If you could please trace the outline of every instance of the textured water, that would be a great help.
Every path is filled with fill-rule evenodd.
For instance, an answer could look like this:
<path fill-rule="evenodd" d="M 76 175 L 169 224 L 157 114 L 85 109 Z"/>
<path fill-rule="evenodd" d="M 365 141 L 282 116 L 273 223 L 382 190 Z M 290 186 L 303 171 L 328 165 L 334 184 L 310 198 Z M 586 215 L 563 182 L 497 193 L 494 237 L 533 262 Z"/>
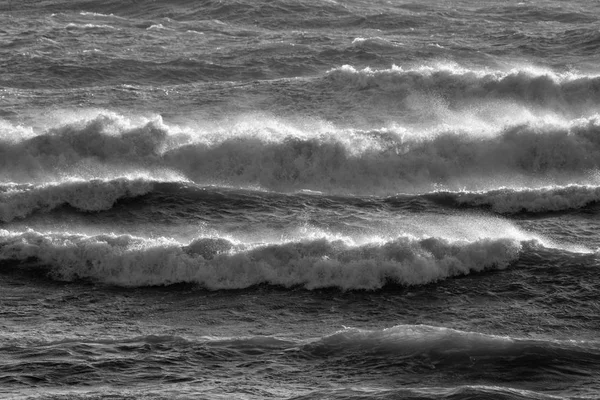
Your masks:
<path fill-rule="evenodd" d="M 26 0 L 0 3 L 0 399 L 594 399 L 600 397 L 600 115 L 600 7 L 598 1 L 371 1 L 275 0 L 170 1 Z"/>

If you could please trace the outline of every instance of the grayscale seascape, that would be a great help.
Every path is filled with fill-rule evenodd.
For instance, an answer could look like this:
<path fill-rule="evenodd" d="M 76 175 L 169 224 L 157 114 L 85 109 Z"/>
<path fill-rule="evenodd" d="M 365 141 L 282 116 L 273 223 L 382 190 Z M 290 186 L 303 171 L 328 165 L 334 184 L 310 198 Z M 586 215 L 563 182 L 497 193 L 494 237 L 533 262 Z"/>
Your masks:
<path fill-rule="evenodd" d="M 600 387 L 600 2 L 593 0 L 558 1 L 212 0 L 3 0 L 0 9 L 0 399 L 363 399 L 599 399 Z"/>

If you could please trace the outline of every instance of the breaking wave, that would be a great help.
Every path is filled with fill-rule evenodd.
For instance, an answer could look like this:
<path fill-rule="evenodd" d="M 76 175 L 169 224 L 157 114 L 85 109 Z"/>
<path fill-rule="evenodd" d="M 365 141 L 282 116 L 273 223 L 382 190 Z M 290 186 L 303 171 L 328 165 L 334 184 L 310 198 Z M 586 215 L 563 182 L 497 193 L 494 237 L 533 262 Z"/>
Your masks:
<path fill-rule="evenodd" d="M 600 168 L 600 121 L 595 117 L 562 123 L 526 124 L 501 128 L 493 135 L 482 136 L 454 129 L 430 135 L 421 135 L 399 129 L 355 130 L 330 127 L 317 132 L 303 131 L 298 128 L 262 121 L 214 130 L 185 128 L 167 125 L 159 118 L 136 124 L 114 115 L 100 115 L 95 118 L 65 125 L 20 141 L 0 140 L 0 174 L 5 181 L 42 180 L 49 175 L 59 176 L 83 169 L 92 170 L 99 165 L 121 169 L 125 166 L 138 169 L 160 168 L 174 171 L 197 183 L 242 186 L 256 186 L 278 191 L 317 190 L 327 193 L 344 193 L 389 195 L 400 192 L 430 191 L 434 188 L 469 189 L 490 188 L 490 180 L 497 187 L 523 182 L 528 186 L 531 182 L 540 184 L 585 183 L 590 173 Z"/>
<path fill-rule="evenodd" d="M 261 284 L 312 289 L 333 287 L 345 290 L 361 289 L 376 290 L 388 284 L 419 285 L 488 269 L 503 269 L 518 258 L 522 247 L 521 242 L 510 239 L 482 239 L 471 242 L 433 238 L 421 239 L 405 236 L 383 243 L 373 243 L 357 246 L 338 240 L 319 239 L 275 244 L 239 244 L 223 238 L 203 237 L 183 245 L 171 239 L 145 239 L 128 235 L 100 235 L 92 236 L 62 233 L 42 233 L 30 230 L 18 233 L 0 230 L 0 259 L 21 262 L 32 260 L 48 268 L 48 275 L 55 279 L 69 281 L 81 279 L 127 287 L 166 285 L 181 283 L 194 283 L 211 290 L 245 288 Z"/>

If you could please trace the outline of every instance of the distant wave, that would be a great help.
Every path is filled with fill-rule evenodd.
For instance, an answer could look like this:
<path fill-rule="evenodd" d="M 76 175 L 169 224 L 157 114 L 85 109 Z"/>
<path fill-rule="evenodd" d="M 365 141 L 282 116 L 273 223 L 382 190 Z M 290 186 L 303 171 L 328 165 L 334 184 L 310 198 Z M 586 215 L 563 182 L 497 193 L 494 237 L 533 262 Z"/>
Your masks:
<path fill-rule="evenodd" d="M 90 24 L 92 23 L 82 24 L 70 23 L 64 28 L 69 29 L 112 29 L 110 30 L 119 29 L 110 25 L 104 24 Z"/>
<path fill-rule="evenodd" d="M 91 17 L 110 18 L 121 18 L 112 14 L 106 14 L 91 12 L 82 12 L 78 13 L 83 16 Z"/>
<path fill-rule="evenodd" d="M 370 37 L 366 38 L 358 37 L 352 40 L 352 45 L 356 47 L 370 49 L 393 49 L 397 47 L 402 46 L 402 43 L 397 42 L 393 42 L 380 37 Z"/>
<path fill-rule="evenodd" d="M 376 290 L 388 284 L 409 285 L 420 285 L 487 269 L 503 269 L 518 258 L 521 248 L 520 242 L 510 239 L 483 239 L 472 242 L 461 241 L 453 242 L 439 238 L 418 239 L 403 236 L 389 242 L 352 246 L 340 241 L 321 239 L 275 244 L 251 245 L 237 244 L 223 238 L 199 238 L 186 245 L 167 239 L 144 239 L 128 235 L 104 235 L 90 236 L 64 233 L 16 232 L 0 230 L 0 260 L 24 261 L 35 259 L 39 264 L 47 266 L 49 275 L 55 279 L 69 281 L 82 279 L 128 287 L 164 285 L 179 283 L 194 283 L 211 290 L 244 288 L 262 284 L 290 287 L 300 286 L 309 289 L 334 287 L 346 290 L 361 289 Z"/>
<path fill-rule="evenodd" d="M 126 165 L 136 169 L 163 168 L 175 171 L 200 184 L 221 184 L 239 186 L 258 186 L 275 191 L 317 190 L 326 193 L 343 193 L 388 195 L 399 192 L 430 191 L 435 187 L 460 188 L 477 188 L 477 183 L 493 182 L 498 186 L 506 186 L 523 181 L 558 183 L 565 181 L 576 183 L 584 181 L 590 172 L 600 169 L 600 120 L 596 117 L 561 123 L 533 123 L 507 127 L 484 137 L 453 129 L 425 137 L 387 129 L 367 131 L 331 128 L 318 133 L 304 132 L 288 127 L 278 127 L 262 126 L 260 121 L 251 126 L 233 127 L 231 131 L 197 132 L 167 125 L 159 119 L 136 124 L 120 122 L 120 117 L 101 115 L 90 120 L 64 125 L 34 137 L 21 140 L 0 140 L 0 177 L 13 182 L 45 179 L 49 176 L 63 176 L 79 169 L 102 170 L 94 166 L 102 165 L 119 169 Z"/>
<path fill-rule="evenodd" d="M 327 77 L 332 83 L 342 88 L 362 90 L 375 90 L 384 93 L 392 92 L 398 95 L 407 96 L 416 91 L 438 94 L 446 100 L 470 102 L 480 99 L 500 99 L 505 98 L 519 100 L 528 104 L 563 107 L 569 109 L 574 105 L 598 104 L 600 100 L 600 76 L 569 73 L 560 73 L 532 68 L 515 69 L 507 71 L 498 71 L 482 69 L 470 69 L 453 65 L 427 66 L 405 68 L 397 66 L 387 69 L 357 69 L 349 65 L 329 70 Z"/>

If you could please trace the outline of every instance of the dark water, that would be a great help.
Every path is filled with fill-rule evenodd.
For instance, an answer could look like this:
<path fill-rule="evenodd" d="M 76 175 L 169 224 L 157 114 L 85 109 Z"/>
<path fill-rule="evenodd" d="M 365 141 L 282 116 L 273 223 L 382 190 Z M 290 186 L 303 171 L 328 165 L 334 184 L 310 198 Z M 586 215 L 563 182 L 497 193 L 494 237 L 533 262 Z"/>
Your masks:
<path fill-rule="evenodd" d="M 600 128 L 599 13 L 598 2 L 376 1 L 149 1 L 3 1 L 0 12 L 0 397 L 10 399 L 588 399 L 600 398 L 600 261 Z"/>

